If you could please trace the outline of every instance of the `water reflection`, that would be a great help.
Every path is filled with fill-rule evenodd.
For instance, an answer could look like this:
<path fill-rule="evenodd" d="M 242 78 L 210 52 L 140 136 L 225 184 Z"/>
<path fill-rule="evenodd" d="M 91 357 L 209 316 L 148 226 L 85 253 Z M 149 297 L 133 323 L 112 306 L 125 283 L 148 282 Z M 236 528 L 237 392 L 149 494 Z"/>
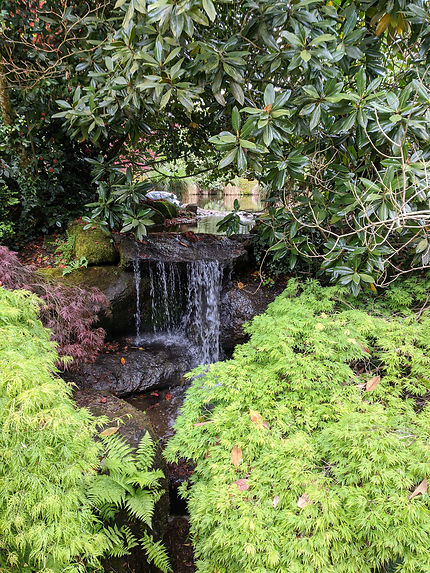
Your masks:
<path fill-rule="evenodd" d="M 253 185 L 247 185 L 246 191 L 241 187 L 233 185 L 226 185 L 224 189 L 212 192 L 205 190 L 200 190 L 197 186 L 191 185 L 182 192 L 181 202 L 185 204 L 197 204 L 200 208 L 205 209 L 224 212 L 233 210 L 235 199 L 239 201 L 241 210 L 253 212 L 263 210 L 263 205 L 261 198 L 261 193 L 257 183 Z"/>

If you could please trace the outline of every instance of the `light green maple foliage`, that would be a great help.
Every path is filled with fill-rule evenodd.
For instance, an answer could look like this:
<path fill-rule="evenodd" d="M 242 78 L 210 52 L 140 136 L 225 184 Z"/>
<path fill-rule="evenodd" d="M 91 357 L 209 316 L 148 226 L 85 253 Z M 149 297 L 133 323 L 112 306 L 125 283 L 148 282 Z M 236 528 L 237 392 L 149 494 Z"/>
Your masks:
<path fill-rule="evenodd" d="M 430 570 L 428 543 L 430 528 L 430 506 L 425 481 L 430 475 L 430 409 L 426 401 L 430 386 L 430 314 L 423 310 L 419 320 L 412 314 L 390 318 L 341 304 L 341 292 L 335 288 L 323 288 L 313 281 L 302 288 L 292 279 L 284 293 L 247 327 L 251 341 L 237 348 L 232 360 L 193 372 L 183 411 L 176 424 L 176 433 L 166 449 L 169 461 L 183 456 L 198 463 L 189 488 L 186 492 L 200 573 L 375 573 L 389 568 L 404 573 L 424 573 Z"/>

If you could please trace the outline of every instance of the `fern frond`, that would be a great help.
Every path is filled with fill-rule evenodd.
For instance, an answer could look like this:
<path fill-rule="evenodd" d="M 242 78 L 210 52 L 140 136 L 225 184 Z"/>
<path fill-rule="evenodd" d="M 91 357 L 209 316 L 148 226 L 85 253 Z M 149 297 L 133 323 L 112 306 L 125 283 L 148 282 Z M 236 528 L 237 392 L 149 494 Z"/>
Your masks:
<path fill-rule="evenodd" d="M 133 495 L 128 496 L 125 503 L 127 508 L 132 515 L 150 527 L 155 506 L 154 495 L 146 490 L 141 489 L 136 491 Z"/>
<path fill-rule="evenodd" d="M 131 476 L 127 479 L 127 483 L 134 485 L 137 485 L 142 488 L 155 488 L 159 486 L 159 482 L 164 476 L 163 471 L 158 469 L 156 470 L 146 471 L 142 471 L 136 472 L 136 474 Z"/>
<path fill-rule="evenodd" d="M 105 527 L 104 532 L 106 540 L 107 550 L 107 555 L 114 557 L 122 557 L 129 554 L 131 549 L 138 545 L 138 541 L 129 528 L 125 525 L 120 528 L 116 525 Z"/>
<path fill-rule="evenodd" d="M 153 461 L 155 453 L 155 444 L 150 435 L 147 431 L 142 438 L 140 442 L 136 452 L 137 464 L 140 470 L 145 470 L 152 466 Z"/>
<path fill-rule="evenodd" d="M 109 475 L 102 474 L 97 476 L 90 484 L 87 495 L 90 500 L 95 506 L 99 508 L 107 503 L 119 506 L 125 501 L 126 493 L 121 485 Z"/>
<path fill-rule="evenodd" d="M 159 569 L 164 573 L 174 573 L 170 566 L 169 559 L 166 551 L 164 547 L 160 541 L 156 542 L 152 539 L 154 538 L 145 532 L 141 541 L 141 544 L 146 554 L 148 562 L 152 563 Z"/>
<path fill-rule="evenodd" d="M 117 462 L 124 464 L 133 464 L 136 462 L 134 451 L 131 446 L 127 443 L 123 437 L 114 434 L 110 436 L 105 436 L 101 438 L 105 447 L 106 457 L 104 461 L 104 465 L 108 462 L 112 463 Z"/>

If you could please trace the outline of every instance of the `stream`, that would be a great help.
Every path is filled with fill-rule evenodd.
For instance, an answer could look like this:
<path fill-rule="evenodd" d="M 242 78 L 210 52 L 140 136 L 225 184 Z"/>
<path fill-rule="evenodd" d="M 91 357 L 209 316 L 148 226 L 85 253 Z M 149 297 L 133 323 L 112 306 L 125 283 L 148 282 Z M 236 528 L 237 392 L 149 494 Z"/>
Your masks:
<path fill-rule="evenodd" d="M 104 350 L 93 363 L 83 365 L 70 379 L 78 389 L 74 396 L 79 405 L 87 407 L 96 415 L 105 415 L 115 421 L 119 416 L 125 421 L 120 432 L 134 447 L 146 430 L 151 431 L 158 444 L 158 467 L 162 468 L 167 478 L 164 487 L 169 494 L 156 511 L 157 533 L 168 549 L 174 573 L 187 573 L 195 571 L 192 544 L 189 538 L 189 523 L 186 504 L 178 497 L 178 487 L 191 476 L 193 469 L 189 463 L 165 464 L 160 454 L 174 431 L 174 423 L 180 413 L 188 383 L 183 376 L 198 365 L 207 365 L 230 357 L 235 346 L 247 340 L 242 325 L 257 314 L 263 312 L 279 291 L 260 286 L 253 274 L 253 262 L 249 236 L 244 235 L 236 238 L 207 234 L 161 232 L 150 234 L 139 242 L 124 236 L 118 237 L 118 249 L 121 262 L 119 267 L 93 267 L 85 271 L 94 284 L 102 285 L 110 306 L 101 324 L 109 336 Z M 138 554 L 133 556 L 133 572 L 153 573 Z M 164 524 L 169 511 L 167 531 Z"/>
<path fill-rule="evenodd" d="M 140 349 L 165 352 L 173 361 L 179 352 L 188 355 L 187 370 L 203 364 L 208 365 L 217 361 L 223 356 L 220 346 L 220 309 L 226 263 L 219 260 L 200 259 L 189 261 L 171 261 L 157 260 L 151 261 L 145 266 L 149 280 L 149 288 L 144 295 L 141 287 L 142 275 L 141 260 L 135 258 L 133 264 L 136 297 L 134 346 Z M 164 540 L 173 560 L 175 573 L 182 573 L 195 570 L 192 547 L 189 537 L 189 526 L 186 504 L 178 497 L 177 490 L 182 481 L 190 476 L 191 470 L 186 464 L 169 465 L 168 471 L 170 503 L 170 514 L 168 528 Z M 183 404 L 186 384 L 182 376 L 185 372 L 178 370 L 176 380 L 171 380 L 169 386 L 126 397 L 130 404 L 148 415 L 161 447 L 165 447 L 167 440 L 174 434 L 174 424 Z M 149 309 L 146 324 L 142 317 L 142 307 L 146 305 Z"/>

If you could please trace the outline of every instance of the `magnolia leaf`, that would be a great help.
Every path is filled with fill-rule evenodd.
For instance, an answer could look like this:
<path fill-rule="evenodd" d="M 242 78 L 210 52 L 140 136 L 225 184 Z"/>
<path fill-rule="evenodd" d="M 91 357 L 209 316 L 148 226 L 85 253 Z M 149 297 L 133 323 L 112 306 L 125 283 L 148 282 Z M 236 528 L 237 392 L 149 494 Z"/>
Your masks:
<path fill-rule="evenodd" d="M 366 392 L 368 392 L 372 391 L 379 385 L 381 378 L 379 375 L 373 377 L 369 380 L 367 381 L 366 386 Z"/>
<path fill-rule="evenodd" d="M 116 433 L 119 429 L 119 427 L 117 426 L 115 427 L 111 427 L 106 429 L 99 434 L 99 436 L 105 437 L 110 436 Z"/>
<path fill-rule="evenodd" d="M 258 412 L 254 410 L 250 409 L 249 412 L 251 420 L 258 428 L 263 428 L 269 429 L 269 428 L 268 424 Z"/>
<path fill-rule="evenodd" d="M 231 460 L 234 466 L 237 467 L 240 465 L 242 458 L 242 451 L 238 446 L 234 446 L 232 450 L 231 451 Z"/>
<path fill-rule="evenodd" d="M 230 88 L 233 95 L 236 100 L 239 104 L 243 105 L 244 101 L 244 93 L 242 88 L 240 84 L 236 82 L 232 81 L 230 83 Z"/>
<path fill-rule="evenodd" d="M 171 96 L 172 92 L 172 90 L 170 89 L 166 91 L 166 92 L 162 97 L 160 103 L 160 109 L 163 109 L 167 104 Z"/>
<path fill-rule="evenodd" d="M 303 493 L 299 498 L 297 502 L 297 506 L 301 509 L 313 503 L 313 502 L 310 498 L 306 493 Z"/>
<path fill-rule="evenodd" d="M 427 248 L 428 244 L 428 240 L 426 239 L 422 239 L 418 244 L 416 249 L 416 253 L 418 253 L 422 252 Z"/>
<path fill-rule="evenodd" d="M 272 84 L 268 84 L 265 89 L 264 94 L 264 102 L 265 106 L 269 106 L 270 104 L 272 107 L 275 100 L 275 93 L 274 88 Z"/>
<path fill-rule="evenodd" d="M 216 10 L 212 0 L 203 0 L 202 3 L 203 8 L 211 21 L 214 21 L 216 17 Z"/>
<path fill-rule="evenodd" d="M 390 14 L 386 13 L 381 19 L 378 24 L 376 28 L 376 35 L 379 36 L 387 29 L 391 21 Z"/>
<path fill-rule="evenodd" d="M 237 485 L 240 491 L 244 491 L 248 490 L 250 486 L 248 480 L 246 479 L 240 479 L 236 481 L 235 480 L 234 484 Z"/>
<path fill-rule="evenodd" d="M 417 487 L 409 497 L 408 499 L 410 500 L 417 496 L 421 494 L 422 495 L 426 494 L 428 489 L 428 481 L 426 477 Z"/>
<path fill-rule="evenodd" d="M 219 164 L 219 168 L 222 169 L 229 165 L 236 157 L 237 151 L 237 147 L 230 152 L 224 156 L 221 160 Z"/>
<path fill-rule="evenodd" d="M 281 496 L 277 495 L 273 497 L 272 504 L 275 509 L 276 508 L 280 501 L 280 497 Z"/>
<path fill-rule="evenodd" d="M 232 124 L 234 132 L 238 132 L 240 128 L 241 123 L 240 114 L 238 108 L 235 106 L 232 111 Z"/>

